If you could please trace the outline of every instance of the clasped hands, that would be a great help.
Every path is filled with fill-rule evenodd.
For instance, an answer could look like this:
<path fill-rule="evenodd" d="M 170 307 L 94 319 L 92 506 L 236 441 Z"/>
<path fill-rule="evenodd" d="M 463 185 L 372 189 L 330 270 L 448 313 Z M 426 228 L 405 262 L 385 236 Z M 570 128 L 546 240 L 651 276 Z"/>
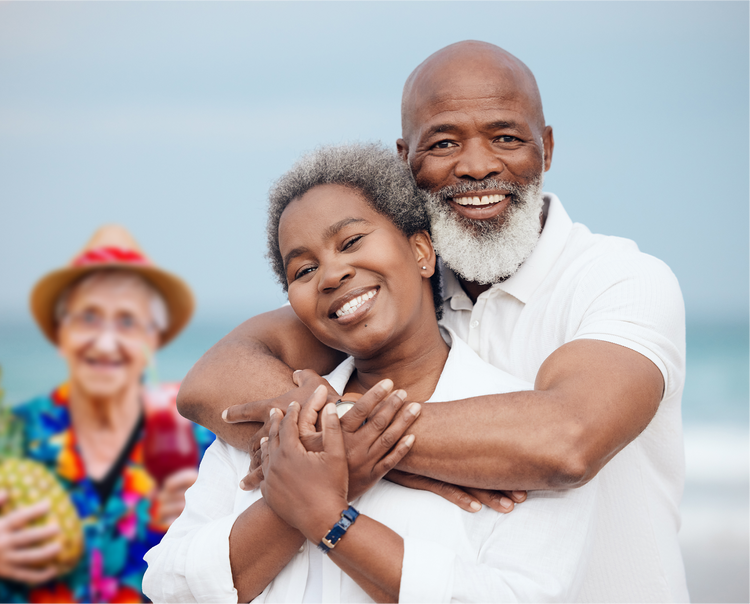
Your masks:
<path fill-rule="evenodd" d="M 356 499 L 384 474 L 388 480 L 406 487 L 433 492 L 469 512 L 477 512 L 483 504 L 501 513 L 507 513 L 526 498 L 525 491 L 500 491 L 458 486 L 438 480 L 393 469 L 410 450 L 402 437 L 418 417 L 421 410 L 419 403 L 406 403 L 406 393 L 402 390 L 394 390 L 391 380 L 383 380 L 366 392 L 340 420 L 349 471 L 349 501 Z M 301 402 L 298 421 L 299 438 L 305 448 L 311 451 L 322 451 L 322 433 L 316 427 L 318 413 L 327 402 L 334 402 L 340 397 L 324 379 L 312 370 L 301 370 L 294 373 L 293 379 L 297 387 L 278 397 L 234 406 L 224 411 L 223 418 L 229 423 L 256 422 L 259 428 L 249 442 L 249 450 L 252 460 L 248 474 L 240 483 L 241 489 L 251 490 L 259 486 L 263 479 L 260 446 L 261 439 L 268 437 L 271 424 L 270 410 L 274 408 L 286 410 L 291 401 Z M 324 386 L 328 395 L 313 402 L 313 394 L 318 386 Z"/>

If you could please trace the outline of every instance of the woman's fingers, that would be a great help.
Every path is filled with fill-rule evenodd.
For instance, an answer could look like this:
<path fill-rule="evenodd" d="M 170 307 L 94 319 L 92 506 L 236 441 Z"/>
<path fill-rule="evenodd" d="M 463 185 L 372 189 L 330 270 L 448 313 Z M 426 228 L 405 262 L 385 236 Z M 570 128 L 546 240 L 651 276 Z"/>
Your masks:
<path fill-rule="evenodd" d="M 21 567 L 9 567 L 7 571 L 3 572 L 3 575 L 16 581 L 33 585 L 45 583 L 57 575 L 58 569 L 54 564 L 45 568 L 40 569 Z"/>
<path fill-rule="evenodd" d="M 316 432 L 316 425 L 320 411 L 327 402 L 328 389 L 323 385 L 319 385 L 313 392 L 311 396 L 305 401 L 301 408 L 298 422 L 300 437 L 309 437 Z"/>
<path fill-rule="evenodd" d="M 47 499 L 32 505 L 20 508 L 9 513 L 4 516 L 0 517 L 0 528 L 6 527 L 12 529 L 17 529 L 25 526 L 34 520 L 43 516 L 50 510 L 50 503 Z"/>
<path fill-rule="evenodd" d="M 376 465 L 373 470 L 373 474 L 381 478 L 396 466 L 410 450 L 415 440 L 415 436 L 411 433 L 400 440 L 396 447 L 382 459 Z"/>
<path fill-rule="evenodd" d="M 11 548 L 22 548 L 48 540 L 56 536 L 60 533 L 60 528 L 55 522 L 51 522 L 42 526 L 24 529 L 13 532 L 8 538 L 8 543 Z"/>
<path fill-rule="evenodd" d="M 279 408 L 272 408 L 270 411 L 268 443 L 269 453 L 277 448 L 279 443 L 279 434 L 280 424 L 284 414 Z"/>
<path fill-rule="evenodd" d="M 421 413 L 421 404 L 414 402 L 403 405 L 406 394 L 402 389 L 390 396 L 382 407 L 361 431 L 369 435 L 372 440 L 369 453 L 372 457 L 379 458 L 387 454 L 395 446 Z"/>
<path fill-rule="evenodd" d="M 345 414 L 341 420 L 341 429 L 346 432 L 355 432 L 371 414 L 378 404 L 389 395 L 393 388 L 393 382 L 389 379 L 384 379 L 379 382 L 358 399 L 352 408 Z"/>
<path fill-rule="evenodd" d="M 43 565 L 51 562 L 60 551 L 63 546 L 58 540 L 38 547 L 18 549 L 8 552 L 6 559 L 10 565 L 21 566 Z"/>
<path fill-rule="evenodd" d="M 346 458 L 346 454 L 343 437 L 342 428 L 339 418 L 336 412 L 336 405 L 333 403 L 328 403 L 325 407 L 323 413 L 323 447 L 326 454 L 337 457 Z"/>

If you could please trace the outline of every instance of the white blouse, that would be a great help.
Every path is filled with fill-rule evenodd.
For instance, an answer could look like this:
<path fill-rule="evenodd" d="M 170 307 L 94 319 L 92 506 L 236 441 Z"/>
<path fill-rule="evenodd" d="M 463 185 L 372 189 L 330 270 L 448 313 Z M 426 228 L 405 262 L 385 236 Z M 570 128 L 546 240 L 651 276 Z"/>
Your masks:
<path fill-rule="evenodd" d="M 564 491 L 533 492 L 507 516 L 485 507 L 477 513 L 466 512 L 431 492 L 412 490 L 383 480 L 352 503 L 359 511 L 396 531 L 405 540 L 399 602 L 458 602 L 575 601 L 586 578 L 593 543 L 598 484 L 596 478 L 580 489 Z M 144 556 L 149 565 L 143 584 L 144 592 L 154 601 L 237 602 L 237 593 L 233 585 L 229 557 L 229 535 L 236 517 L 261 497 L 260 490 L 245 493 L 236 486 L 249 468 L 250 456 L 217 440 L 203 458 L 197 483 L 187 491 L 185 511 L 172 526 L 161 543 Z M 372 598 L 309 541 L 255 600 L 259 602 L 372 602 Z M 452 400 L 485 394 L 531 389 L 530 385 L 482 361 L 465 343 L 451 333 L 452 347 L 432 400 Z M 353 359 L 348 359 L 327 377 L 332 386 L 341 393 L 353 370 Z"/>

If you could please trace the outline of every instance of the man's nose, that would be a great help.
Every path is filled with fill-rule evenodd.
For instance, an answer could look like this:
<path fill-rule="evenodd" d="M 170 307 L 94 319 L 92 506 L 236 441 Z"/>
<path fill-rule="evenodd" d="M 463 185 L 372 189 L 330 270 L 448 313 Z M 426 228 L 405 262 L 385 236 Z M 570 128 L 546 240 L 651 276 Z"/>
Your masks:
<path fill-rule="evenodd" d="M 458 157 L 454 170 L 455 175 L 459 178 L 469 178 L 473 180 L 481 180 L 485 178 L 499 176 L 505 168 L 504 164 L 496 154 L 489 141 L 483 141 L 471 140 L 466 142 Z"/>
<path fill-rule="evenodd" d="M 355 272 L 353 268 L 349 263 L 340 261 L 327 262 L 325 265 L 321 264 L 318 269 L 319 284 L 317 289 L 321 292 L 338 288 L 344 282 L 353 276 Z"/>

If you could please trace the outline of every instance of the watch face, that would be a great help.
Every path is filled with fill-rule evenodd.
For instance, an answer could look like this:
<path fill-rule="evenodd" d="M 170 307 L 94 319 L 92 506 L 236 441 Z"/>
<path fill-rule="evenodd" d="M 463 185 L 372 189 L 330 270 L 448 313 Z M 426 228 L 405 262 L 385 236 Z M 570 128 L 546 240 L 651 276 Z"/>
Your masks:
<path fill-rule="evenodd" d="M 354 406 L 354 402 L 346 401 L 340 401 L 336 403 L 336 411 L 339 418 L 340 418 Z"/>

